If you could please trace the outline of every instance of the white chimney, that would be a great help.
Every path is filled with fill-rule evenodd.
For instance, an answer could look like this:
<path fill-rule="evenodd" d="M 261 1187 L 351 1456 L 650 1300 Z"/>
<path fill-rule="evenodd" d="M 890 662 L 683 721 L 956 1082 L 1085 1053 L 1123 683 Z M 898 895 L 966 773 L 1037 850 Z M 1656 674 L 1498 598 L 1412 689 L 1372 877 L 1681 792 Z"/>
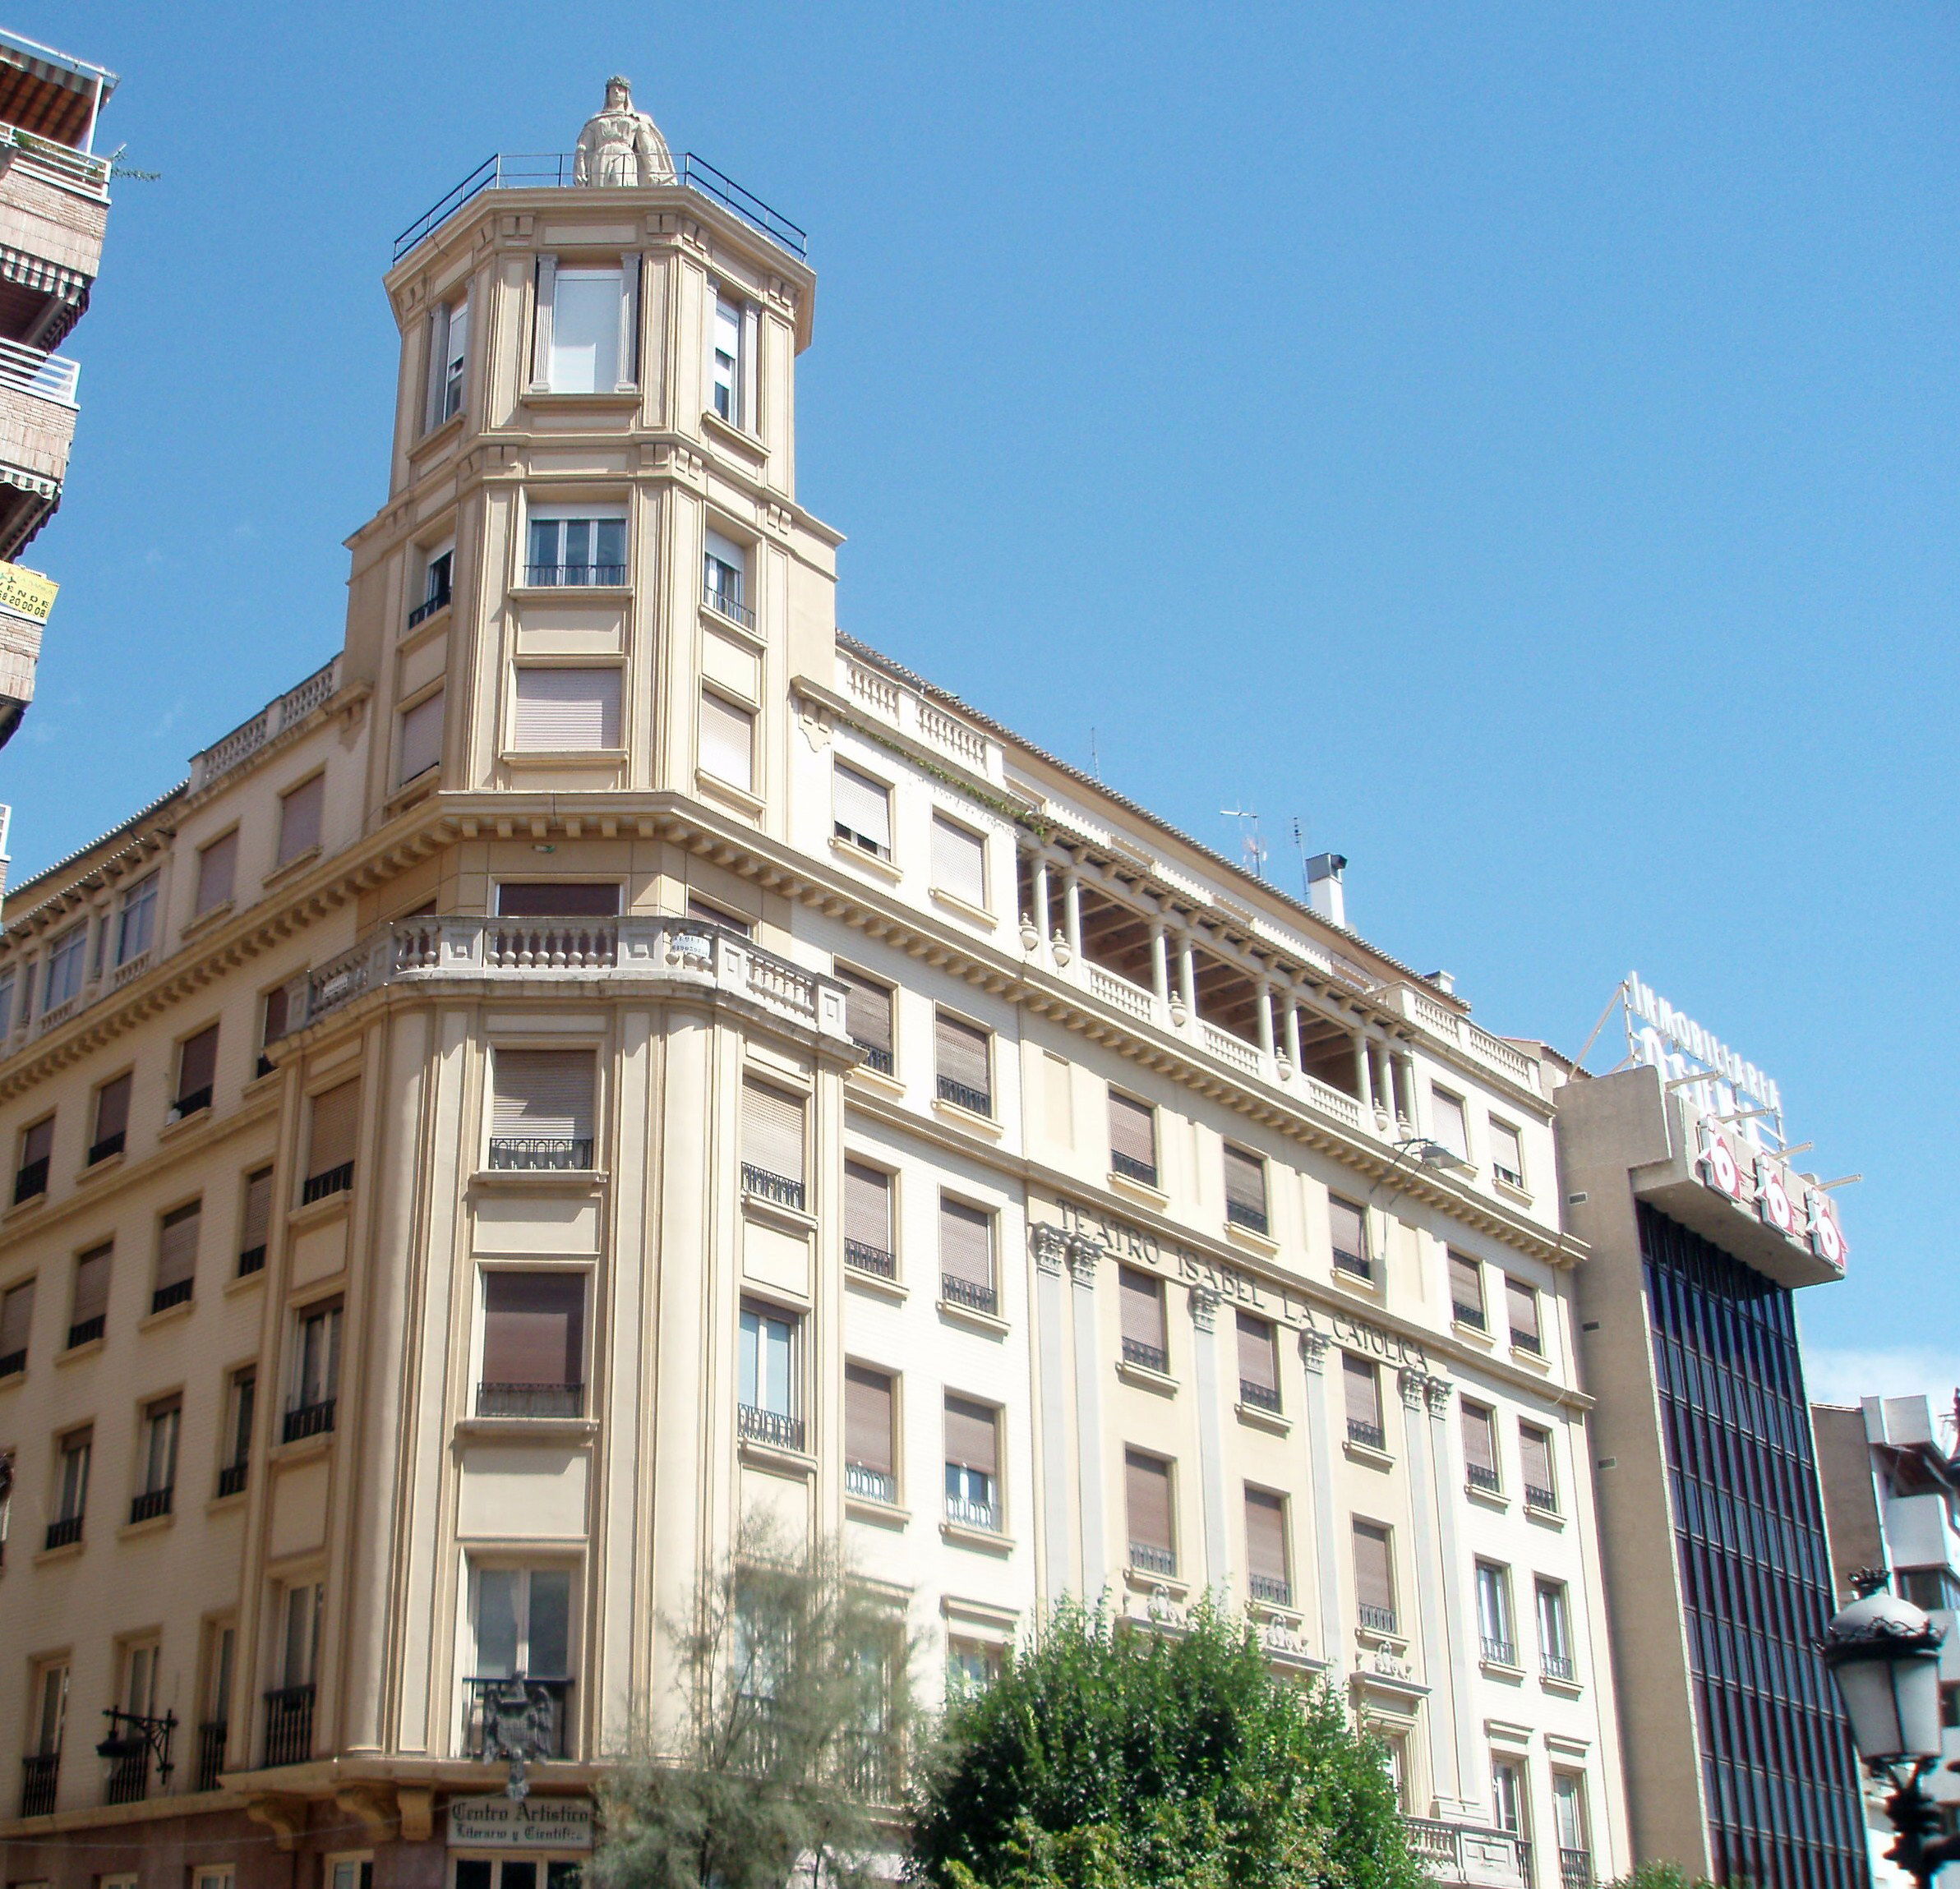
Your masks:
<path fill-rule="evenodd" d="M 1322 853 L 1307 861 L 1307 901 L 1311 910 L 1335 924 L 1345 928 L 1344 894 L 1342 875 L 1348 859 L 1335 853 Z"/>
<path fill-rule="evenodd" d="M 1438 970 L 1425 974 L 1425 979 L 1443 994 L 1454 996 L 1455 989 L 1455 974 L 1449 971 Z"/>

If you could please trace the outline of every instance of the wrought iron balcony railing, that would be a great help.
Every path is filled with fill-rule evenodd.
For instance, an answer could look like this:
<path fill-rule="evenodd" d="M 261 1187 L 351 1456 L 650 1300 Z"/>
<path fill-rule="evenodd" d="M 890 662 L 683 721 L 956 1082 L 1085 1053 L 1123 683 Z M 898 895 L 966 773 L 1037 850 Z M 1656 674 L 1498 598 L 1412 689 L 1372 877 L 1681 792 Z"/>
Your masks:
<path fill-rule="evenodd" d="M 852 1039 L 864 1053 L 864 1066 L 874 1071 L 888 1076 L 893 1073 L 895 1064 L 893 1053 L 890 1048 L 863 1044 Z"/>
<path fill-rule="evenodd" d="M 489 1166 L 493 1170 L 542 1170 L 569 1171 L 588 1170 L 593 1168 L 593 1141 L 591 1137 L 492 1136 L 489 1146 Z"/>
<path fill-rule="evenodd" d="M 1247 1578 L 1247 1593 L 1251 1599 L 1275 1606 L 1292 1606 L 1292 1591 L 1290 1581 L 1284 1578 L 1251 1573 Z"/>
<path fill-rule="evenodd" d="M 13 1202 L 16 1205 L 46 1192 L 49 1168 L 49 1157 L 43 1156 L 23 1163 L 16 1172 Z"/>
<path fill-rule="evenodd" d="M 60 1753 L 30 1754 L 22 1758 L 23 1777 L 20 1814 L 24 1818 L 53 1814 L 57 1804 Z"/>
<path fill-rule="evenodd" d="M 237 1277 L 242 1279 L 263 1269 L 267 1257 L 267 1246 L 262 1243 L 242 1250 L 238 1255 L 237 1265 Z"/>
<path fill-rule="evenodd" d="M 1275 1413 L 1282 1410 L 1281 1395 L 1277 1389 L 1243 1378 L 1239 1381 L 1239 1402 L 1244 1405 Z"/>
<path fill-rule="evenodd" d="M 67 1349 L 72 1350 L 104 1337 L 106 1327 L 106 1314 L 99 1314 L 72 1324 L 68 1329 Z"/>
<path fill-rule="evenodd" d="M 311 1684 L 268 1691 L 264 1696 L 265 1710 L 265 1765 L 267 1768 L 306 1762 L 311 1755 L 315 1687 Z"/>
<path fill-rule="evenodd" d="M 626 565 L 583 561 L 567 563 L 529 564 L 526 567 L 525 583 L 537 587 L 618 587 L 626 583 Z"/>
<path fill-rule="evenodd" d="M 127 1136 L 125 1131 L 118 1131 L 90 1145 L 85 1164 L 92 1166 L 124 1151 Z"/>
<path fill-rule="evenodd" d="M 711 583 L 703 586 L 703 601 L 711 610 L 746 628 L 754 629 L 755 622 L 755 613 L 752 608 L 740 601 L 740 597 L 721 590 Z"/>
<path fill-rule="evenodd" d="M 173 1504 L 173 1486 L 139 1493 L 131 1500 L 130 1520 L 132 1525 L 171 1514 Z"/>
<path fill-rule="evenodd" d="M 738 1405 L 738 1432 L 743 1439 L 796 1453 L 804 1451 L 805 1426 L 802 1418 L 745 1404 Z"/>
<path fill-rule="evenodd" d="M 1335 1269 L 1363 1281 L 1372 1281 L 1374 1269 L 1372 1260 L 1367 1255 L 1335 1248 L 1333 1253 L 1333 1263 Z"/>
<path fill-rule="evenodd" d="M 194 1296 L 195 1280 L 187 1278 L 157 1288 L 152 1294 L 151 1311 L 153 1314 L 168 1309 L 176 1305 L 189 1302 Z"/>
<path fill-rule="evenodd" d="M 1592 1857 L 1589 1850 L 1561 1847 L 1559 1850 L 1560 1872 L 1561 1889 L 1591 1889 L 1595 1879 Z"/>
<path fill-rule="evenodd" d="M 947 1520 L 956 1525 L 990 1533 L 998 1533 L 1002 1526 L 998 1504 L 949 1494 L 944 1498 Z"/>
<path fill-rule="evenodd" d="M 1543 1676 L 1556 1681 L 1569 1683 L 1575 1681 L 1576 1677 L 1576 1663 L 1571 1656 L 1552 1652 L 1541 1653 L 1541 1670 Z"/>
<path fill-rule="evenodd" d="M 1397 1632 L 1395 1610 L 1363 1603 L 1358 1606 L 1357 1610 L 1358 1623 L 1362 1627 L 1371 1631 L 1392 1634 Z"/>
<path fill-rule="evenodd" d="M 1386 1448 L 1386 1434 L 1382 1425 L 1349 1417 L 1346 1425 L 1348 1440 L 1358 1445 L 1377 1451 L 1383 1451 Z"/>
<path fill-rule="evenodd" d="M 27 1350 L 25 1347 L 0 1356 L 0 1380 L 25 1371 L 28 1357 Z"/>
<path fill-rule="evenodd" d="M 847 1462 L 846 1465 L 846 1481 L 847 1492 L 867 1500 L 888 1504 L 895 1504 L 897 1497 L 896 1478 L 891 1472 L 872 1468 L 862 1464 Z"/>
<path fill-rule="evenodd" d="M 1158 1168 L 1154 1163 L 1113 1150 L 1110 1159 L 1113 1173 L 1154 1188 L 1158 1185 Z"/>
<path fill-rule="evenodd" d="M 582 1383 L 562 1384 L 484 1382 L 477 1385 L 477 1415 L 481 1417 L 581 1417 L 584 1413 L 584 1387 Z"/>
<path fill-rule="evenodd" d="M 1556 1490 L 1528 1483 L 1524 1489 L 1524 1500 L 1527 1506 L 1547 1514 L 1558 1514 L 1558 1505 Z"/>
<path fill-rule="evenodd" d="M 1168 1374 L 1169 1358 L 1166 1348 L 1125 1336 L 1122 1340 L 1122 1355 L 1125 1362 L 1160 1374 Z"/>
<path fill-rule="evenodd" d="M 171 1121 L 182 1121 L 212 1106 L 214 1091 L 212 1085 L 208 1084 L 180 1094 L 174 1101 L 170 1114 Z"/>
<path fill-rule="evenodd" d="M 229 1727 L 224 1721 L 203 1722 L 199 1727 L 198 1756 L 194 1788 L 201 1792 L 218 1788 L 219 1777 L 225 1767 Z"/>
<path fill-rule="evenodd" d="M 60 1518 L 49 1523 L 45 1530 L 44 1548 L 50 1550 L 78 1543 L 83 1539 L 84 1516 Z"/>
<path fill-rule="evenodd" d="M 1487 1634 L 1480 1636 L 1482 1658 L 1487 1661 L 1507 1667 L 1515 1667 L 1517 1662 L 1515 1645 L 1510 1640 Z"/>
<path fill-rule="evenodd" d="M 220 1499 L 240 1494 L 247 1487 L 249 1477 L 249 1460 L 243 1460 L 227 1465 L 221 1468 L 218 1480 L 217 1494 Z"/>
<path fill-rule="evenodd" d="M 1177 1558 L 1174 1550 L 1166 1546 L 1132 1541 L 1128 1543 L 1129 1566 L 1140 1572 L 1174 1578 L 1177 1571 Z"/>
<path fill-rule="evenodd" d="M 1229 1200 L 1226 1207 L 1226 1216 L 1229 1223 L 1261 1235 L 1269 1233 L 1269 1216 L 1265 1208 L 1254 1206 L 1247 1203 Z"/>
<path fill-rule="evenodd" d="M 332 1431 L 335 1426 L 336 1399 L 331 1398 L 288 1409 L 284 1415 L 282 1430 L 282 1441 L 289 1443 Z"/>
<path fill-rule="evenodd" d="M 302 1188 L 302 1205 L 309 1205 L 340 1192 L 350 1191 L 353 1186 L 355 1163 L 349 1160 L 307 1177 Z"/>
<path fill-rule="evenodd" d="M 847 1268 L 888 1280 L 896 1280 L 896 1257 L 891 1251 L 847 1238 L 845 1242 L 845 1261 Z"/>
<path fill-rule="evenodd" d="M 962 1083 L 941 1073 L 937 1079 L 937 1093 L 940 1099 L 976 1114 L 990 1118 L 993 1113 L 991 1092 Z"/>
<path fill-rule="evenodd" d="M 804 1182 L 777 1174 L 751 1163 L 744 1163 L 740 1169 L 743 1192 L 800 1211 L 805 1209 L 806 1191 Z"/>
<path fill-rule="evenodd" d="M 948 1303 L 990 1315 L 998 1315 L 998 1293 L 993 1287 L 980 1284 L 957 1274 L 942 1274 L 942 1297 Z"/>
<path fill-rule="evenodd" d="M 1473 1463 L 1466 1464 L 1466 1480 L 1469 1486 L 1493 1492 L 1500 1490 L 1501 1482 L 1498 1472 L 1495 1468 Z"/>
<path fill-rule="evenodd" d="M 411 610 L 408 619 L 408 627 L 413 629 L 450 606 L 452 597 L 451 590 L 445 587 Z"/>

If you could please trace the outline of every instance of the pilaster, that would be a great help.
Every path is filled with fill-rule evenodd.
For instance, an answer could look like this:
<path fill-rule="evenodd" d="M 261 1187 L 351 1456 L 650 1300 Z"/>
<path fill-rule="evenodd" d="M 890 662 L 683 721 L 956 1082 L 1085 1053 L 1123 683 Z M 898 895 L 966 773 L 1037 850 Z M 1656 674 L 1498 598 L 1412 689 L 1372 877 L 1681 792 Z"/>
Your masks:
<path fill-rule="evenodd" d="M 1319 1329 L 1309 1326 L 1300 1333 L 1300 1349 L 1305 1369 L 1305 1418 L 1311 1474 L 1319 1611 L 1319 1647 L 1330 1680 L 1338 1682 L 1349 1663 L 1349 1642 L 1343 1631 L 1340 1596 L 1339 1548 L 1335 1504 L 1335 1446 L 1326 1363 L 1331 1340 Z"/>
<path fill-rule="evenodd" d="M 1219 1292 L 1207 1286 L 1192 1285 L 1188 1291 L 1193 1329 L 1194 1389 L 1197 1402 L 1201 1497 L 1203 1514 L 1206 1584 L 1219 1588 L 1229 1587 L 1234 1574 L 1230 1555 L 1215 1326 L 1220 1301 Z"/>

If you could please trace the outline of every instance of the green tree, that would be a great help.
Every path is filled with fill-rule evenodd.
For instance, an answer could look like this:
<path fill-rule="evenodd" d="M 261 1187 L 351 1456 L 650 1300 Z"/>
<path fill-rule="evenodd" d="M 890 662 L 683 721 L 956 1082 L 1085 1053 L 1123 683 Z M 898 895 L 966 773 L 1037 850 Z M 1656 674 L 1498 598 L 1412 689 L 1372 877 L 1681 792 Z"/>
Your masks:
<path fill-rule="evenodd" d="M 1340 1698 L 1325 1684 L 1303 1688 L 1274 1674 L 1252 1627 L 1202 1604 L 1178 1630 L 1155 1631 L 1065 1603 L 991 1687 L 949 1707 L 916 1810 L 912 1876 L 939 1889 L 1296 1889 L 1302 1885 L 1340 1885 L 1344 1889 L 1418 1889 L 1426 1880 L 1409 1845 L 1383 1752 L 1352 1731 Z"/>
<path fill-rule="evenodd" d="M 1692 1877 L 1681 1866 L 1671 1863 L 1651 1860 L 1639 1864 L 1630 1874 L 1607 1886 L 1607 1889 L 1718 1889 L 1707 1877 Z"/>
<path fill-rule="evenodd" d="M 898 1767 L 911 1714 L 906 1674 L 910 1654 L 901 1615 L 855 1581 L 834 1544 L 786 1552 L 778 1539 L 751 1528 L 727 1562 L 699 1583 L 690 1619 L 662 1624 L 680 1654 L 681 1684 L 666 1712 L 643 1712 L 630 1752 L 600 1787 L 604 1836 L 593 1860 L 599 1889 L 781 1889 L 800 1863 L 813 1873 L 814 1889 L 860 1882 L 865 1858 L 890 1841 L 873 1808 L 899 1795 Z"/>

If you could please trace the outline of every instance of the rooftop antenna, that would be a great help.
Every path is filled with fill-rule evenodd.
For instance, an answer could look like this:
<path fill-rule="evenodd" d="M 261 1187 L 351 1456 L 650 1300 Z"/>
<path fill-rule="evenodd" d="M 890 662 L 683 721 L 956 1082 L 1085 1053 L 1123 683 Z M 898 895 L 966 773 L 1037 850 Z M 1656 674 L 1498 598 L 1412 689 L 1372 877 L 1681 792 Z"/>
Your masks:
<path fill-rule="evenodd" d="M 1100 784 L 1100 758 L 1096 730 L 1093 725 L 1089 731 L 1091 757 L 1092 773 Z"/>
<path fill-rule="evenodd" d="M 1291 837 L 1299 859 L 1303 881 L 1303 896 L 1309 896 L 1310 883 L 1307 873 L 1307 857 L 1304 851 L 1304 842 L 1302 820 L 1297 815 L 1291 820 Z"/>
<path fill-rule="evenodd" d="M 1247 868 L 1256 878 L 1263 878 L 1263 866 L 1268 850 L 1260 832 L 1257 813 L 1252 809 L 1221 809 L 1221 817 L 1234 818 L 1242 822 L 1242 850 L 1245 855 Z"/>

